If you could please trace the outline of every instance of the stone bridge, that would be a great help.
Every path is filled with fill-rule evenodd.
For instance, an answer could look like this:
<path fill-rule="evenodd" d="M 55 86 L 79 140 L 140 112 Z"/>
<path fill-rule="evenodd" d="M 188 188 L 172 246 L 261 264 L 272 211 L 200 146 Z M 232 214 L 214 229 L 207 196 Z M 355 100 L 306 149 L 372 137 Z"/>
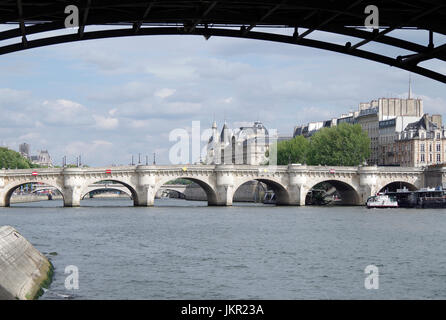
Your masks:
<path fill-rule="evenodd" d="M 286 166 L 214 165 L 132 166 L 105 168 L 58 168 L 27 170 L 0 170 L 0 206 L 9 206 L 12 193 L 18 187 L 27 183 L 40 182 L 57 188 L 63 196 L 65 207 L 78 207 L 83 196 L 88 193 L 92 185 L 98 182 L 106 180 L 125 186 L 131 195 L 135 206 L 152 206 L 157 192 L 170 181 L 181 178 L 190 180 L 200 185 L 206 193 L 209 205 L 216 206 L 230 206 L 235 192 L 240 186 L 249 181 L 254 180 L 260 181 L 266 184 L 275 191 L 278 205 L 305 205 L 305 199 L 309 190 L 320 182 L 328 182 L 334 186 L 341 195 L 343 205 L 359 205 L 364 204 L 367 198 L 385 188 L 390 184 L 398 183 L 411 189 L 418 189 L 422 187 L 442 185 L 446 180 L 446 168 L 441 167 L 430 169 L 402 167 L 333 167 L 297 165 L 293 164 Z"/>

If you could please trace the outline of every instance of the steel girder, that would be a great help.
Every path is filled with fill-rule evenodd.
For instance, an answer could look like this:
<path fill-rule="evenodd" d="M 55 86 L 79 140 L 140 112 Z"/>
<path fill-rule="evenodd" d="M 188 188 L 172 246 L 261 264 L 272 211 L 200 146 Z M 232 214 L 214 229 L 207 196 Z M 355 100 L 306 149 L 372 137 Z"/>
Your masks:
<path fill-rule="evenodd" d="M 396 67 L 446 83 L 446 75 L 418 64 L 432 59 L 446 62 L 446 44 L 435 45 L 434 34 L 446 35 L 446 3 L 442 0 L 419 0 L 409 1 L 397 0 L 355 1 L 339 0 L 335 1 L 317 0 L 288 1 L 284 0 L 219 1 L 159 0 L 131 0 L 127 1 L 111 0 L 1 0 L 0 5 L 0 24 L 14 24 L 14 28 L 0 33 L 0 55 L 18 51 L 60 43 L 114 37 L 185 34 L 208 37 L 217 36 L 244 38 L 286 43 L 322 49 L 359 57 Z M 70 4 L 79 7 L 79 26 L 76 33 L 57 35 L 49 35 L 44 32 L 59 30 L 65 28 L 64 22 L 67 16 L 64 8 Z M 426 30 L 426 45 L 393 36 L 389 33 L 399 29 Z M 379 10 L 379 28 L 372 32 L 364 27 L 364 22 L 367 15 L 364 11 L 368 5 L 375 5 Z M 329 32 L 348 37 L 349 41 L 342 44 L 329 42 L 310 38 L 315 31 Z M 365 49 L 368 44 L 374 43 L 384 44 L 407 53 L 391 56 Z M 269 32 L 270 28 L 292 28 L 291 35 L 286 35 Z M 87 26 L 107 26 L 104 31 L 88 31 Z M 20 40 L 10 45 L 1 43 L 16 38 Z M 30 35 L 38 35 L 37 39 L 29 40 Z M 120 27 L 109 29 L 113 25 Z"/>

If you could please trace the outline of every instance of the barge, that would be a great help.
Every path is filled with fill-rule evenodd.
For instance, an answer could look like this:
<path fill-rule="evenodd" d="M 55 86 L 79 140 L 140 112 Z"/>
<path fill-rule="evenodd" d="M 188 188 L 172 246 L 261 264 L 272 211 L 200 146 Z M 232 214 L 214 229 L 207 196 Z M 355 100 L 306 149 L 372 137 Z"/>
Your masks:
<path fill-rule="evenodd" d="M 408 208 L 446 208 L 446 191 L 441 186 L 436 188 L 423 188 L 419 190 L 415 191 L 410 191 L 407 189 L 400 189 L 395 192 L 385 192 L 386 195 L 393 197 L 397 200 L 399 207 Z"/>

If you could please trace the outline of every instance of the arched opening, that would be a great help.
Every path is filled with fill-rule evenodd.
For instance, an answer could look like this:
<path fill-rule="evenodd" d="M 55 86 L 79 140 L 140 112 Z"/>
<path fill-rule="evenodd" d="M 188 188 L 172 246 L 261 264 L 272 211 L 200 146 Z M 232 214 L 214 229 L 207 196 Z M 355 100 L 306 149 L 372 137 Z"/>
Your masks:
<path fill-rule="evenodd" d="M 99 188 L 90 191 L 83 196 L 82 199 L 83 200 L 88 198 L 92 199 L 93 198 L 97 199 L 100 198 L 104 199 L 107 198 L 112 198 L 110 199 L 116 198 L 123 199 L 121 198 L 130 199 L 131 201 L 132 197 L 131 194 L 127 191 L 122 190 L 114 188 Z"/>
<path fill-rule="evenodd" d="M 272 205 L 289 205 L 289 195 L 286 189 L 280 184 L 274 181 L 266 179 L 256 179 L 245 182 L 237 187 L 233 195 L 233 205 L 245 203 L 259 204 Z"/>
<path fill-rule="evenodd" d="M 178 190 L 166 188 L 161 188 L 158 193 L 156 197 L 156 198 L 161 199 L 167 199 L 165 198 L 172 199 L 185 199 L 186 201 L 186 197 L 185 193 Z"/>
<path fill-rule="evenodd" d="M 63 207 L 63 194 L 60 189 L 52 185 L 42 182 L 34 181 L 32 182 L 28 182 L 13 186 L 5 195 L 4 203 L 6 207 L 25 206 Z"/>
<path fill-rule="evenodd" d="M 118 180 L 101 180 L 91 184 L 82 191 L 81 196 L 81 206 L 129 206 L 136 205 L 138 198 L 136 190 L 130 185 Z"/>
<path fill-rule="evenodd" d="M 360 198 L 356 190 L 350 185 L 344 182 L 336 180 L 329 180 L 320 182 L 313 186 L 306 195 L 305 201 L 305 205 L 316 205 L 320 206 L 327 205 L 358 205 L 360 201 Z"/>
<path fill-rule="evenodd" d="M 407 182 L 399 181 L 395 181 L 397 182 L 393 182 L 386 185 L 379 190 L 379 192 L 397 192 L 398 190 L 403 191 L 415 191 L 418 189 L 412 184 Z"/>
<path fill-rule="evenodd" d="M 398 201 L 398 207 L 408 207 L 410 208 L 416 206 L 417 202 L 417 195 L 413 192 L 419 190 L 413 184 L 406 182 L 400 181 L 396 181 L 388 184 L 382 187 L 379 191 L 380 193 L 384 193 L 394 198 Z"/>
<path fill-rule="evenodd" d="M 164 206 L 206 206 L 217 202 L 217 197 L 215 192 L 211 186 L 205 182 L 197 179 L 186 177 L 179 177 L 166 182 L 156 191 L 155 198 L 155 205 Z"/>

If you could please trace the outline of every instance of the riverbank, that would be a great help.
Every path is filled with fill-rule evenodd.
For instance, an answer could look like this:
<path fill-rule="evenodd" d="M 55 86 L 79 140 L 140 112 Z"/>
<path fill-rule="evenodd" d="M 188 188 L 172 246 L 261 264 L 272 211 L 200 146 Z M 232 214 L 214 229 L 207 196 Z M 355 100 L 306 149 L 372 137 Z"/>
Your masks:
<path fill-rule="evenodd" d="M 98 194 L 94 194 L 92 198 L 97 199 L 101 199 L 118 198 L 116 199 L 123 198 L 130 198 L 129 195 L 125 194 L 109 193 L 100 193 Z M 85 199 L 90 198 L 90 197 L 86 196 Z"/>
<path fill-rule="evenodd" d="M 15 195 L 17 196 L 12 196 L 10 202 L 11 204 L 22 203 L 35 202 L 44 201 L 48 201 L 48 196 L 46 195 Z M 53 196 L 53 200 L 60 200 L 64 198 L 60 195 L 56 196 Z"/>
<path fill-rule="evenodd" d="M 15 299 L 22 300 L 31 300 L 36 299 L 43 294 L 43 288 L 48 287 L 52 280 L 53 272 L 53 267 L 50 261 L 42 254 L 14 228 L 9 226 L 4 226 L 0 228 L 0 300 L 11 300 Z"/>

